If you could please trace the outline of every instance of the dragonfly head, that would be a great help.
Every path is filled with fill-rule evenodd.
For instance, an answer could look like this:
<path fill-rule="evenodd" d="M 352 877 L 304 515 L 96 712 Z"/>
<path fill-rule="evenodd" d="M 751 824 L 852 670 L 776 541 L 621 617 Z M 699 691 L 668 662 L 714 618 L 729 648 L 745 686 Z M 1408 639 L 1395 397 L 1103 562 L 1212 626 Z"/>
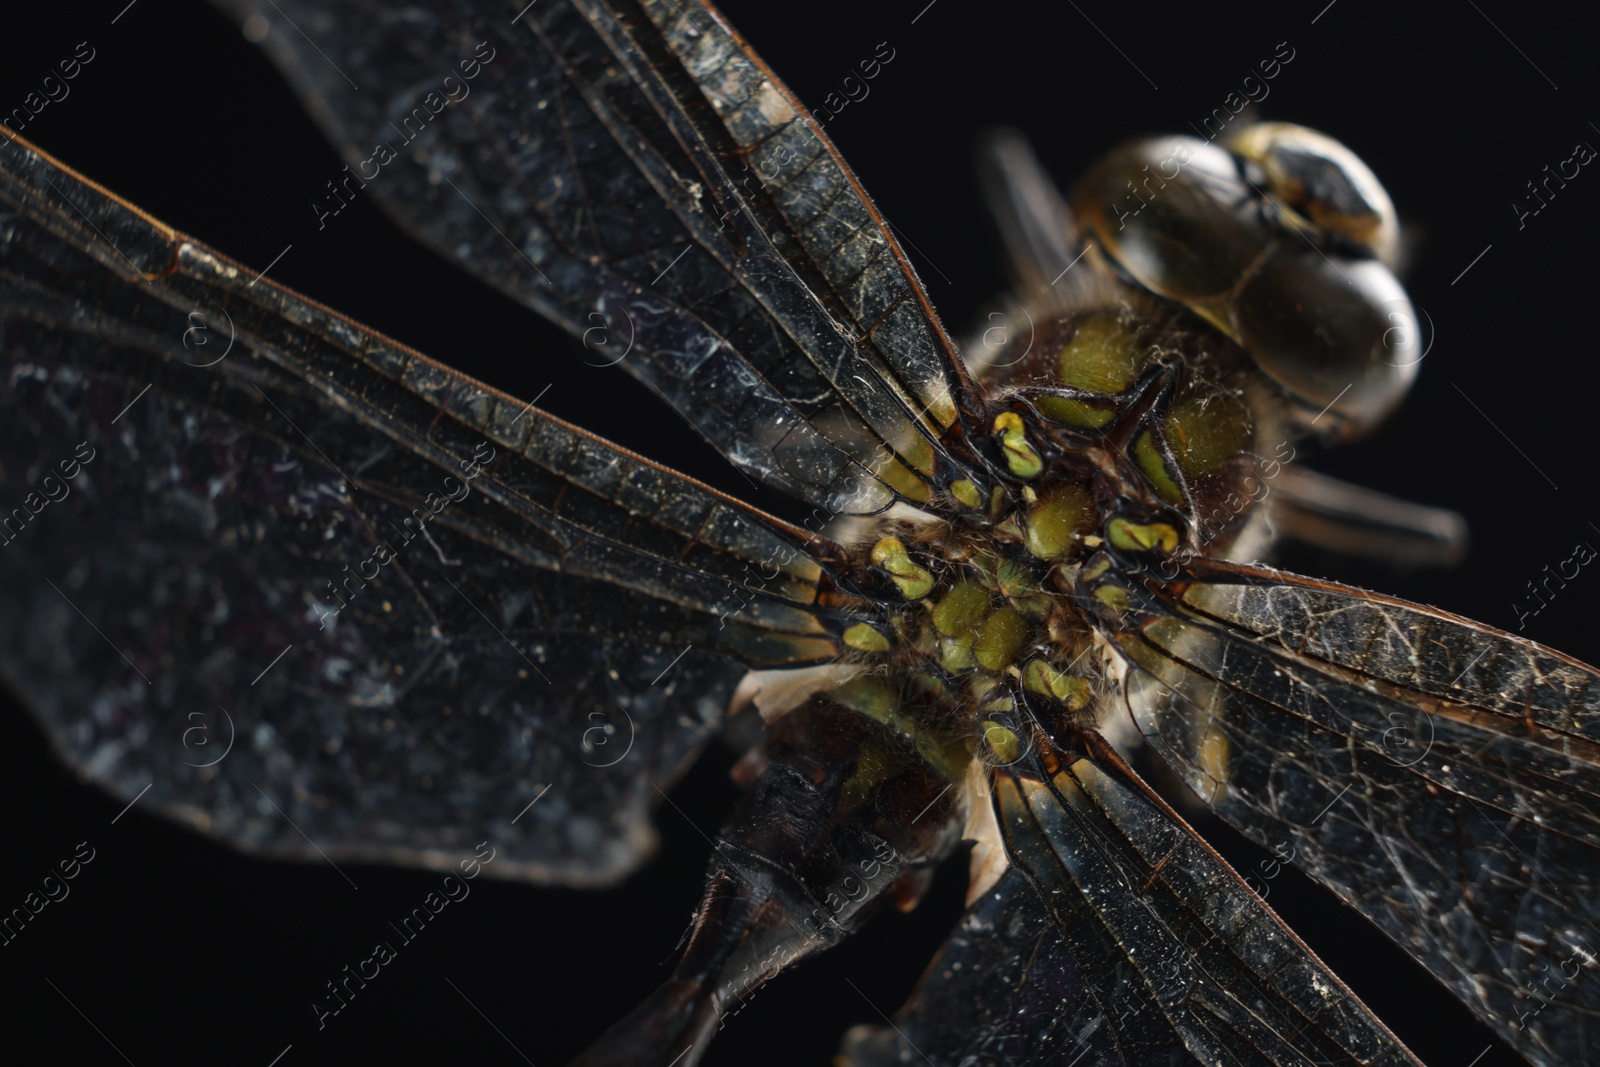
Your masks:
<path fill-rule="evenodd" d="M 1085 237 L 1123 273 L 1148 290 L 1185 305 L 1242 346 L 1258 368 L 1285 398 L 1291 419 L 1350 439 L 1370 429 L 1398 404 L 1415 376 L 1423 352 L 1412 306 L 1392 270 L 1398 243 L 1398 225 L 1391 200 L 1369 168 L 1350 150 L 1330 137 L 1297 125 L 1274 123 L 1248 126 L 1222 144 L 1186 136 L 1146 139 L 1119 147 L 1094 166 L 1072 193 L 1072 206 Z"/>

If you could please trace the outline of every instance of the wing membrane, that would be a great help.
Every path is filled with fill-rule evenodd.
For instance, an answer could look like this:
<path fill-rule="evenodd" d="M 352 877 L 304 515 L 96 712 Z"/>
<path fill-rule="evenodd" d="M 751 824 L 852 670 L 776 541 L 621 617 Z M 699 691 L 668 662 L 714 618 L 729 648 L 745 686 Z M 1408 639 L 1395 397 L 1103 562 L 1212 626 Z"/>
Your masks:
<path fill-rule="evenodd" d="M 998 774 L 992 804 L 1012 869 L 967 915 L 962 929 L 935 962 L 901 1017 L 899 1041 L 913 1043 L 939 1063 L 972 1062 L 1150 1064 L 1416 1064 L 1407 1050 L 1176 815 L 1135 784 L 1126 769 L 1107 770 L 1085 758 L 1047 778 L 1009 772 Z M 905 1049 L 889 1034 L 856 1033 L 852 1051 L 862 1065 L 884 1062 Z M 971 927 L 1003 916 L 1008 925 L 974 936 Z M 950 1026 L 955 1017 L 973 1026 Z M 950 968 L 953 956 L 967 966 Z"/>
<path fill-rule="evenodd" d="M 449 866 L 485 836 L 507 857 L 504 873 L 571 884 L 614 880 L 650 846 L 651 781 L 670 782 L 715 726 L 745 665 L 808 662 L 833 656 L 834 643 L 813 611 L 820 570 L 800 532 L 471 381 L 264 280 L 133 210 L 16 139 L 0 140 L 0 349 L 10 393 L 0 429 L 0 489 L 18 507 L 0 517 L 0 566 L 14 609 L 5 616 L 0 662 L 67 758 L 118 794 L 137 796 L 237 845 L 275 854 L 341 856 Z"/>
<path fill-rule="evenodd" d="M 1020 870 L 1011 867 L 993 888 L 972 904 L 933 961 L 894 1026 L 860 1026 L 846 1035 L 842 1052 L 848 1067 L 884 1067 L 917 1061 L 918 1049 L 936 1065 L 1001 1063 L 1021 1067 L 1099 1067 L 1123 1064 L 1107 1015 L 1089 992 L 1083 975 L 1041 895 Z"/>
<path fill-rule="evenodd" d="M 429 245 L 580 335 L 601 325 L 632 344 L 621 365 L 656 390 L 738 466 L 830 511 L 872 511 L 897 496 L 926 501 L 936 457 L 957 466 L 938 440 L 954 420 L 963 373 L 905 256 L 819 128 L 708 6 L 556 0 L 531 6 L 458 1 L 425 13 L 362 0 L 332 4 L 219 2 L 236 14 L 304 27 L 270 34 L 268 46 L 390 212 Z M 471 84 L 454 74 L 460 100 L 406 124 L 457 53 L 470 59 L 479 42 L 491 42 Z M 400 157 L 378 169 L 376 145 Z"/>
<path fill-rule="evenodd" d="M 1157 587 L 1121 646 L 1136 669 L 1131 704 L 1144 735 L 1218 813 L 1265 846 L 1293 850 L 1294 862 L 1368 917 L 1425 965 L 1509 1042 L 1540 1063 L 1584 1062 L 1593 1053 L 1600 1002 L 1594 920 L 1600 905 L 1600 754 L 1595 744 L 1599 695 L 1594 670 L 1527 641 L 1430 609 L 1339 586 L 1251 567 L 1196 562 L 1188 584 Z"/>

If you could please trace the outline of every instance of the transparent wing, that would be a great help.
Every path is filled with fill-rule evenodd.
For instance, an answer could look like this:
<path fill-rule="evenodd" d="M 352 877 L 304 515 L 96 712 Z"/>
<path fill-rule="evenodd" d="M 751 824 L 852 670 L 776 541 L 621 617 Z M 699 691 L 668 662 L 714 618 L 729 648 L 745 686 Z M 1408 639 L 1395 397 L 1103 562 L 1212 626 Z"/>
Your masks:
<path fill-rule="evenodd" d="M 931 964 L 894 1026 L 860 1026 L 847 1033 L 841 1053 L 849 1067 L 884 1067 L 919 1062 L 918 1050 L 934 1064 L 1010 1064 L 1019 1067 L 1107 1067 L 1127 1062 L 1119 1056 L 1108 1015 L 1089 991 L 1088 983 L 1040 893 L 1021 870 L 1010 868 L 990 891 L 972 903 Z M 1169 1046 L 1169 1062 L 1194 1062 Z"/>
<path fill-rule="evenodd" d="M 1012 868 L 974 904 L 899 1018 L 897 1031 L 855 1031 L 846 1047 L 859 1067 L 905 1061 L 912 1045 L 935 1063 L 1071 1064 L 1414 1064 L 1418 1062 L 1206 844 L 1125 769 L 1081 759 L 1050 776 L 1013 770 L 998 774 L 991 802 Z"/>
<path fill-rule="evenodd" d="M 900 497 L 926 501 L 938 459 L 947 479 L 958 465 L 939 441 L 954 422 L 964 374 L 904 254 L 820 128 L 711 7 L 699 2 L 546 0 L 535 5 L 462 0 L 421 9 L 362 0 L 327 3 L 217 0 L 238 17 L 265 19 L 268 47 L 351 162 L 351 179 L 317 211 L 338 211 L 345 196 L 373 196 L 422 240 L 505 292 L 582 335 L 603 329 L 608 356 L 657 391 L 735 464 L 768 482 L 831 511 L 873 511 Z"/>
<path fill-rule="evenodd" d="M 833 656 L 834 642 L 812 610 L 821 571 L 798 531 L 488 389 L 285 290 L 147 218 L 13 137 L 0 141 L 0 352 L 8 388 L 0 424 L 0 499 L 16 506 L 0 517 L 0 570 L 6 590 L 0 662 L 64 755 L 89 778 L 252 851 L 449 866 L 485 837 L 509 859 L 504 872 L 567 884 L 613 880 L 635 864 L 652 841 L 647 808 L 717 724 L 744 664 L 809 663 Z"/>
<path fill-rule="evenodd" d="M 1594 922 L 1600 911 L 1600 692 L 1594 670 L 1525 640 L 1426 607 L 1261 568 L 1196 561 L 1179 581 L 1138 590 L 1119 643 L 1130 665 L 1130 701 L 1147 740 L 1222 817 L 1265 846 L 1292 850 L 1293 861 L 1382 928 L 1515 1047 L 1540 1064 L 1587 1062 L 1600 1034 L 1600 933 Z"/>

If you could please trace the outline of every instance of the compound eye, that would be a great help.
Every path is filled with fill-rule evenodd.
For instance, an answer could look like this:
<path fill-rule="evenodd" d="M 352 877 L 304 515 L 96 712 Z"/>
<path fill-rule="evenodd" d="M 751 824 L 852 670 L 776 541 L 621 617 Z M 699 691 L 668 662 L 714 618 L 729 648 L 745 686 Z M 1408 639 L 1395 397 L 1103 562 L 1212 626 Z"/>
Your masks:
<path fill-rule="evenodd" d="M 1072 193 L 1071 206 L 1083 233 L 1141 286 L 1186 305 L 1240 345 L 1288 401 L 1288 416 L 1326 436 L 1349 439 L 1367 431 L 1397 406 L 1412 381 L 1424 352 L 1414 310 L 1388 265 L 1396 251 L 1398 228 L 1392 203 L 1368 167 L 1335 140 L 1315 131 L 1285 124 L 1264 124 L 1243 130 L 1228 148 L 1185 136 L 1136 141 L 1111 152 L 1086 174 Z"/>
<path fill-rule="evenodd" d="M 1288 413 L 1297 421 L 1330 437 L 1350 439 L 1366 432 L 1396 407 L 1416 376 L 1424 352 L 1416 314 L 1401 285 L 1384 265 L 1371 259 L 1334 261 L 1312 253 L 1301 255 L 1275 255 L 1263 270 L 1248 277 L 1235 292 L 1231 310 L 1234 333 L 1261 370 L 1281 387 L 1292 402 Z"/>
<path fill-rule="evenodd" d="M 1261 123 L 1244 128 L 1226 142 L 1227 147 L 1242 163 L 1247 176 L 1282 214 L 1280 218 L 1294 228 L 1314 234 L 1337 234 L 1391 268 L 1395 265 L 1399 236 L 1398 219 L 1391 200 L 1370 168 L 1340 142 L 1314 130 L 1288 123 Z"/>

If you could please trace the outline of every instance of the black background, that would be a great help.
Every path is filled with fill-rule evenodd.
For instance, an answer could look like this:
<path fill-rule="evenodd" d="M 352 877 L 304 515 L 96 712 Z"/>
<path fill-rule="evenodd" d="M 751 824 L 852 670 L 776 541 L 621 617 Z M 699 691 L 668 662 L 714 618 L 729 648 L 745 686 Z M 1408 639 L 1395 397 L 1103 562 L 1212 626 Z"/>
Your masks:
<path fill-rule="evenodd" d="M 803 100 L 816 104 L 885 40 L 896 57 L 827 129 L 900 232 L 947 325 L 964 331 L 1003 282 L 970 164 L 970 139 L 986 125 L 1020 126 L 1063 181 L 1121 138 L 1196 124 L 1285 40 L 1296 55 L 1272 82 L 1262 115 L 1314 125 L 1344 139 L 1380 173 L 1409 225 L 1415 254 L 1407 284 L 1436 331 L 1416 389 L 1393 423 L 1370 440 L 1318 458 L 1323 470 L 1467 514 L 1475 547 L 1460 569 L 1410 574 L 1302 553 L 1295 568 L 1381 588 L 1511 629 L 1522 585 L 1600 534 L 1592 496 L 1594 308 L 1590 266 L 1600 212 L 1600 176 L 1585 170 L 1520 231 L 1511 205 L 1529 181 L 1600 136 L 1590 123 L 1595 67 L 1583 34 L 1526 5 L 1490 3 L 1411 8 L 1366 2 L 1236 5 L 1048 4 L 939 0 L 883 3 L 727 4 L 729 16 Z M 82 839 L 98 850 L 71 890 L 0 952 L 7 1046 L 40 1041 L 71 1063 L 223 1063 L 291 1065 L 354 1060 L 560 1064 L 662 978 L 697 897 L 709 841 L 732 799 L 726 750 L 713 749 L 660 815 L 663 855 L 620 889 L 595 894 L 544 890 L 480 880 L 320 1033 L 308 1002 L 438 883 L 438 875 L 350 866 L 357 892 L 332 868 L 255 862 L 134 810 L 111 825 L 122 806 L 56 766 L 32 723 L 8 705 L 0 771 L 0 908 L 10 910 Z M 23 133 L 59 158 L 163 219 L 259 269 L 286 249 L 271 276 L 524 398 L 550 385 L 540 406 L 737 492 L 747 485 L 621 373 L 584 367 L 554 330 L 408 242 L 365 200 L 318 228 L 311 204 L 343 166 L 240 31 L 200 3 L 142 0 L 111 24 L 125 0 L 7 19 L 0 27 L 0 109 L 9 111 L 84 39 L 98 56 Z M 850 945 L 773 983 L 727 1024 L 710 1062 L 825 1063 L 844 1027 L 895 1011 L 959 909 L 965 876 L 955 864 L 916 915 L 888 917 Z M 1273 904 L 1425 1061 L 1438 1067 L 1519 1062 L 1415 965 L 1291 869 L 1273 883 Z M 1524 632 L 1579 657 L 1600 662 L 1600 633 L 1590 620 L 1600 578 L 1585 571 Z M 95 551 L 116 552 L 129 531 L 94 531 Z M 1225 835 L 1218 839 L 1238 864 L 1260 854 Z"/>

